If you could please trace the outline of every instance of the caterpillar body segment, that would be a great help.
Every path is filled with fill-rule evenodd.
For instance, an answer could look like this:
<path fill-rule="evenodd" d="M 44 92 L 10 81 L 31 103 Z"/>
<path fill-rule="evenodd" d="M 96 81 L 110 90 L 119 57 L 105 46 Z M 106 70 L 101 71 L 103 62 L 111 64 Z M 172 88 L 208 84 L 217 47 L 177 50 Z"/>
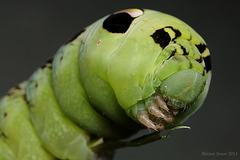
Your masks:
<path fill-rule="evenodd" d="M 94 87 L 95 93 L 100 95 L 93 95 L 96 96 L 100 96 L 102 99 L 97 100 L 98 104 L 97 106 L 96 102 L 91 101 L 91 97 L 86 95 L 90 89 L 90 87 L 86 88 L 87 87 L 83 88 L 84 85 L 81 84 L 80 79 L 82 75 L 79 71 L 79 51 L 81 47 L 82 40 L 82 36 L 79 37 L 61 48 L 58 52 L 54 59 L 53 64 L 52 84 L 55 92 L 56 97 L 61 108 L 66 115 L 73 121 L 77 123 L 84 129 L 90 133 L 96 134 L 101 137 L 110 138 L 110 139 L 122 137 L 125 133 L 129 134 L 133 128 L 128 127 L 132 122 L 134 126 L 134 124 L 130 119 L 124 112 L 122 108 L 118 105 L 117 101 L 113 94 L 106 98 L 102 97 L 101 95 L 108 94 L 106 90 L 109 90 L 106 87 L 101 89 L 102 86 L 98 82 L 97 86 L 90 85 Z M 115 123 L 121 125 L 119 126 L 117 125 L 114 130 L 114 123 L 108 119 L 112 119 Z M 101 107 L 106 107 L 105 110 L 98 110 L 99 105 Z M 120 126 L 126 126 L 129 128 L 129 132 L 126 128 L 118 129 L 122 127 Z M 91 78 L 86 81 L 91 83 Z M 110 111 L 105 111 L 108 109 Z"/>
<path fill-rule="evenodd" d="M 90 137 L 87 133 L 76 125 L 71 121 L 65 117 L 56 101 L 51 85 L 51 73 L 50 64 L 45 67 L 45 68 L 37 70 L 32 76 L 29 80 L 28 84 L 26 88 L 27 96 L 28 101 L 31 108 L 32 118 L 33 125 L 45 148 L 52 154 L 56 157 L 63 159 L 75 159 L 73 160 L 82 159 L 93 159 L 94 154 L 90 150 L 87 145 Z"/>
<path fill-rule="evenodd" d="M 0 149 L 0 153 L 1 160 L 9 159 L 16 160 L 14 159 L 21 160 L 31 159 L 34 160 L 54 160 L 55 158 L 50 154 L 48 152 L 43 146 L 40 138 L 38 137 L 34 127 L 32 125 L 31 121 L 29 108 L 26 102 L 25 97 L 25 90 L 26 82 L 24 82 L 10 90 L 7 95 L 2 98 L 0 104 L 0 138 L 1 148 L 3 144 L 3 148 Z M 8 152 L 7 150 L 8 147 Z"/>
<path fill-rule="evenodd" d="M 16 159 L 15 155 L 5 142 L 4 142 L 2 138 L 0 138 L 0 159 L 5 160 L 11 160 Z"/>

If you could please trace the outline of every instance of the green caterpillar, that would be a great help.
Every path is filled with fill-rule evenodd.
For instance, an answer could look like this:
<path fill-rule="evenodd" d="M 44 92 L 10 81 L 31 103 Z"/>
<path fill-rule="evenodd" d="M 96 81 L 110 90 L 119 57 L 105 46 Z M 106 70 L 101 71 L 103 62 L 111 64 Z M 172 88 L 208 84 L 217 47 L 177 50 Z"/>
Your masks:
<path fill-rule="evenodd" d="M 0 101 L 0 160 L 46 160 L 57 159 L 82 160 L 111 159 L 115 149 L 101 150 L 95 150 L 100 146 L 112 141 L 119 142 L 119 140 L 130 136 L 145 127 L 159 131 L 172 128 L 181 124 L 200 108 L 207 94 L 211 77 L 211 65 L 210 54 L 205 42 L 191 27 L 175 17 L 156 11 L 144 9 L 128 9 L 116 12 L 101 19 L 86 28 L 80 33 L 60 48 L 56 55 L 35 71 L 29 79 L 10 90 Z"/>

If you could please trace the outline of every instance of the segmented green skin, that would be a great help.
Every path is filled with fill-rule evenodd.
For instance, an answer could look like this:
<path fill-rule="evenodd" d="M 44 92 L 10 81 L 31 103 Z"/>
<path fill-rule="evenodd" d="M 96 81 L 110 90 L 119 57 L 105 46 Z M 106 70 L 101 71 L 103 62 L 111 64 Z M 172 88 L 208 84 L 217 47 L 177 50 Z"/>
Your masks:
<path fill-rule="evenodd" d="M 56 159 L 46 151 L 43 147 L 40 139 L 37 135 L 35 129 L 32 125 L 30 120 L 30 116 L 29 107 L 26 102 L 24 98 L 25 93 L 24 89 L 27 83 L 22 83 L 17 87 L 9 91 L 7 96 L 2 98 L 0 104 L 0 132 L 1 136 L 0 139 L 0 143 L 7 145 L 7 147 L 0 145 L 0 150 L 1 154 L 0 154 L 1 160 L 9 159 L 14 160 L 12 159 L 24 160 L 28 159 L 37 160 L 41 160 L 45 159 L 50 160 Z M 1 156 L 6 156 L 2 158 Z"/>
<path fill-rule="evenodd" d="M 141 128 L 137 118 L 137 110 L 146 109 L 146 105 L 138 105 L 159 91 L 163 91 L 166 86 L 177 83 L 177 78 L 183 80 L 186 75 L 197 77 L 199 84 L 190 84 L 197 89 L 192 91 L 193 99 L 178 94 L 178 100 L 183 97 L 183 101 L 192 105 L 187 111 L 177 115 L 175 121 L 167 126 L 168 128 L 181 124 L 200 108 L 207 94 L 210 83 L 211 73 L 210 54 L 205 42 L 193 29 L 179 19 L 160 12 L 149 10 L 132 9 L 114 13 L 101 19 L 89 26 L 69 42 L 61 47 L 53 59 L 47 62 L 33 74 L 27 82 L 10 90 L 6 96 L 1 99 L 0 108 L 0 160 L 17 159 L 45 159 L 56 159 L 87 160 L 97 159 L 97 154 L 90 149 L 95 145 L 95 141 L 102 137 L 106 140 L 126 138 Z M 170 97 L 181 91 L 174 90 L 174 84 L 172 88 L 162 94 Z M 188 83 L 182 83 L 183 87 L 189 87 Z"/>

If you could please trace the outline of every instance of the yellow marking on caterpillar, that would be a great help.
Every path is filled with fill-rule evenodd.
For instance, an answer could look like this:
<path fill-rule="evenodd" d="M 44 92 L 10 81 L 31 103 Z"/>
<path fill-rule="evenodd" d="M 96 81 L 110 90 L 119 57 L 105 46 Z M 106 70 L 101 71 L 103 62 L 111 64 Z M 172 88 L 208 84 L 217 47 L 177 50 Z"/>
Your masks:
<path fill-rule="evenodd" d="M 202 54 L 203 59 L 204 58 L 211 55 L 210 54 L 210 53 L 208 48 L 207 47 L 203 53 Z"/>

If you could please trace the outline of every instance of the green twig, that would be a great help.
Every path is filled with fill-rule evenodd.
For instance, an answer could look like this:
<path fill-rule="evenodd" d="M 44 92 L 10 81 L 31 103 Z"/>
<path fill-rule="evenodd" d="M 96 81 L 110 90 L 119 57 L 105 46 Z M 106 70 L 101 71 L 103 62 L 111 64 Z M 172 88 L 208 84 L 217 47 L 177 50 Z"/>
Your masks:
<path fill-rule="evenodd" d="M 190 129 L 190 127 L 186 126 L 178 126 L 176 127 L 171 129 L 165 136 L 161 136 L 160 133 L 161 132 L 155 132 L 151 134 L 142 136 L 142 137 L 137 138 L 130 141 L 108 141 L 100 144 L 96 146 L 92 147 L 92 150 L 96 152 L 100 150 L 106 150 L 110 149 L 113 150 L 119 148 L 128 147 L 132 147 L 141 146 L 158 140 L 167 138 L 172 131 L 179 129 Z"/>

